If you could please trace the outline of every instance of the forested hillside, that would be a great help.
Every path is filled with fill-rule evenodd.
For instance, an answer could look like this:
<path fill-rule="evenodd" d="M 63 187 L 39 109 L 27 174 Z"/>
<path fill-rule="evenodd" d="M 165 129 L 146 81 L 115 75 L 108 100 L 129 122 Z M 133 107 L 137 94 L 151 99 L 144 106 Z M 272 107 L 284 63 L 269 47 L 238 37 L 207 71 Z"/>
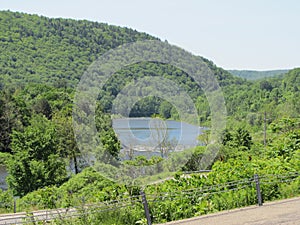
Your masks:
<path fill-rule="evenodd" d="M 284 74 L 288 72 L 288 70 L 275 70 L 263 71 L 245 70 L 228 70 L 230 73 L 236 76 L 238 76 L 242 78 L 244 78 L 248 80 L 255 80 L 268 78 L 273 77 L 277 77 Z"/>
<path fill-rule="evenodd" d="M 24 85 L 29 82 L 40 83 L 52 85 L 61 85 L 65 82 L 70 86 L 74 86 L 78 81 L 87 67 L 101 54 L 108 50 L 116 47 L 122 44 L 132 42 L 139 40 L 157 39 L 147 34 L 138 32 L 132 29 L 119 27 L 105 24 L 81 20 L 77 21 L 69 19 L 53 19 L 20 13 L 16 13 L 7 11 L 0 11 L 0 50 L 1 54 L 0 65 L 1 83 L 10 84 L 19 84 Z"/>
<path fill-rule="evenodd" d="M 7 11 L 1 11 L 0 49 L 1 53 L 0 68 L 0 79 L 2 87 L 23 90 L 31 89 L 32 84 L 42 84 L 39 91 L 40 96 L 45 89 L 43 86 L 59 88 L 70 88 L 73 90 L 83 74 L 90 64 L 96 60 L 101 54 L 122 44 L 134 42 L 140 40 L 158 40 L 156 38 L 144 33 L 141 33 L 131 29 L 93 22 L 87 21 L 77 21 L 69 19 L 53 19 L 20 13 L 15 13 Z M 126 83 L 143 76 L 162 76 L 168 79 L 175 81 L 189 93 L 195 102 L 200 92 L 201 92 L 193 80 L 189 77 L 184 72 L 170 66 L 154 63 L 144 63 L 137 65 L 132 65 L 117 73 L 111 81 L 105 88 L 105 92 L 101 94 L 103 111 L 110 112 L 111 102 Z M 151 98 L 138 103 L 131 113 L 132 116 L 150 116 L 153 114 L 161 114 L 163 111 L 164 117 L 171 117 L 171 109 L 167 102 L 156 98 Z M 234 77 L 226 71 L 217 67 L 207 59 L 202 58 L 214 72 L 221 86 L 225 86 L 235 84 L 246 83 L 241 79 Z M 147 105 L 148 110 L 138 110 L 143 106 Z M 161 108 L 162 101 L 166 107 Z M 36 91 L 37 87 L 33 89 L 28 91 Z M 173 108 L 173 118 L 176 114 Z"/>
<path fill-rule="evenodd" d="M 78 199 L 83 199 L 88 203 L 126 198 L 139 194 L 140 187 L 138 181 L 125 177 L 132 182 L 132 186 L 121 185 L 108 180 L 92 168 L 87 168 L 87 163 L 83 161 L 74 136 L 72 120 L 72 112 L 75 89 L 81 77 L 90 64 L 106 51 L 123 44 L 141 40 L 159 40 L 149 35 L 130 29 L 95 22 L 66 19 L 55 19 L 0 10 L 0 163 L 6 166 L 9 173 L 7 180 L 9 190 L 0 193 L 0 201 L 11 201 L 14 195 L 21 196 L 19 201 L 23 210 L 41 208 L 70 207 L 79 204 Z M 300 68 L 293 69 L 279 77 L 250 81 L 233 75 L 198 55 L 210 68 L 220 85 L 224 96 L 227 112 L 227 129 L 222 132 L 222 144 L 213 164 L 207 168 L 213 170 L 207 178 L 200 176 L 182 177 L 178 175 L 170 181 L 156 185 L 150 185 L 145 189 L 154 196 L 158 196 L 162 193 L 195 188 L 252 177 L 253 173 L 267 174 L 273 172 L 277 174 L 295 172 L 299 171 L 300 144 Z M 112 102 L 123 88 L 130 82 L 143 77 L 163 77 L 174 82 L 186 91 L 194 102 L 199 118 L 191 118 L 191 122 L 198 122 L 209 127 L 211 120 L 211 113 L 207 97 L 193 79 L 182 70 L 169 65 L 152 62 L 144 62 L 130 65 L 114 74 L 99 93 L 95 120 L 97 131 L 101 137 L 101 145 L 96 150 L 99 156 L 105 158 L 110 153 L 119 166 L 129 167 L 136 166 L 136 171 L 142 171 L 151 177 L 155 173 L 175 174 L 171 166 L 163 157 L 148 158 L 140 156 L 124 162 L 120 160 L 120 143 L 112 128 L 111 119 L 111 110 Z M 176 202 L 169 208 L 169 202 L 158 204 L 158 210 L 153 212 L 156 223 L 192 216 L 229 208 L 237 207 L 234 200 L 229 204 L 222 202 L 226 198 L 244 199 L 242 205 L 253 204 L 254 200 L 249 198 L 248 193 L 240 191 L 236 196 L 223 195 L 209 199 L 200 197 L 194 199 L 195 205 L 192 209 L 189 201 Z M 155 115 L 165 119 L 180 119 L 176 108 L 162 98 L 148 97 L 136 103 L 129 115 L 135 117 Z M 299 194 L 299 178 L 284 186 L 271 186 L 267 198 L 271 200 L 293 194 Z M 185 171 L 195 171 L 201 169 L 199 163 L 205 152 L 205 145 L 194 148 L 191 159 L 180 170 Z M 135 224 L 141 215 L 141 208 L 135 206 L 136 211 L 129 211 L 113 218 L 121 219 L 116 224 Z M 112 221 L 107 215 L 101 214 L 101 224 L 112 224 L 104 221 Z M 198 138 L 208 144 L 209 130 Z M 174 153 L 174 163 L 182 156 Z M 4 209 L 2 211 L 10 211 L 10 206 Z M 182 105 L 186 103 L 182 100 L 178 99 Z M 107 172 L 113 172 L 109 166 Z"/>
<path fill-rule="evenodd" d="M 271 122 L 279 118 L 286 117 L 298 117 L 299 113 L 299 105 L 300 101 L 299 94 L 299 79 L 300 69 L 295 69 L 290 71 L 281 78 L 264 79 L 256 82 L 253 82 L 249 85 L 236 86 L 231 90 L 224 90 L 228 93 L 226 103 L 227 101 L 227 108 L 230 114 L 234 114 L 236 118 L 244 119 L 253 126 L 258 121 L 262 122 L 262 115 L 264 111 L 268 113 L 268 121 Z"/>

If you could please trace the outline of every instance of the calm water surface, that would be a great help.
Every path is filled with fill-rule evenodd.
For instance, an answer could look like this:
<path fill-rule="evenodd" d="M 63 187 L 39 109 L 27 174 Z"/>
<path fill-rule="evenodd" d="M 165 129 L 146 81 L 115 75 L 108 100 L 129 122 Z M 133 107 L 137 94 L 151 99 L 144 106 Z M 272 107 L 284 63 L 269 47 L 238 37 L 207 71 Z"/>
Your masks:
<path fill-rule="evenodd" d="M 113 119 L 113 127 L 118 137 L 121 142 L 123 148 L 129 148 L 141 151 L 146 151 L 152 149 L 158 148 L 159 144 L 163 142 L 162 140 L 166 140 L 174 146 L 175 146 L 175 150 L 180 150 L 184 148 L 193 147 L 199 144 L 197 138 L 205 128 L 193 125 L 187 123 L 170 120 L 164 120 L 149 118 L 124 118 L 120 119 Z"/>

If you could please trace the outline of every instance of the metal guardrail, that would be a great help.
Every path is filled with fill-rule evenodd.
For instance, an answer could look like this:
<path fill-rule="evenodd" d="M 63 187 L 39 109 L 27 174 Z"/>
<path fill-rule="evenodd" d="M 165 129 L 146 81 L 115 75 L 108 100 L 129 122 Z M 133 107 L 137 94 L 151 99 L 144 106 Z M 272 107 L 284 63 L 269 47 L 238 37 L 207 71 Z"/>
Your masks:
<path fill-rule="evenodd" d="M 262 207 L 264 198 L 262 197 L 263 185 L 286 183 L 291 182 L 299 178 L 299 173 L 290 173 L 282 175 L 264 175 L 259 177 L 256 173 L 253 178 L 239 180 L 207 186 L 203 186 L 199 188 L 166 192 L 147 194 L 143 191 L 138 195 L 123 199 L 104 202 L 100 202 L 95 204 L 86 204 L 82 206 L 62 209 L 43 210 L 33 211 L 29 213 L 22 212 L 11 214 L 0 214 L 0 224 L 23 224 L 35 222 L 44 222 L 56 219 L 64 219 L 74 217 L 78 217 L 83 215 L 117 210 L 118 209 L 132 207 L 138 205 L 144 209 L 145 216 L 148 225 L 152 225 L 151 216 L 151 206 L 154 207 L 153 203 L 150 207 L 148 203 L 162 202 L 168 200 L 173 200 L 195 198 L 195 196 L 199 196 L 199 197 L 212 195 L 235 191 L 241 190 L 247 187 L 255 188 L 256 192 L 257 204 Z"/>

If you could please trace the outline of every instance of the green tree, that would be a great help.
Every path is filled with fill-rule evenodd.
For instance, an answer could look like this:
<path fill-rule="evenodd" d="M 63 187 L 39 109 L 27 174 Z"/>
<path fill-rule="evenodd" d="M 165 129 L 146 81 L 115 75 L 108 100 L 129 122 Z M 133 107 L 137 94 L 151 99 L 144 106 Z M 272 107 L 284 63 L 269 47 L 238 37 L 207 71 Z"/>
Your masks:
<path fill-rule="evenodd" d="M 249 131 L 246 130 L 242 128 L 238 128 L 235 133 L 234 138 L 234 140 L 237 146 L 240 147 L 245 147 L 249 150 L 251 148 L 252 142 L 252 138 L 249 132 Z"/>
<path fill-rule="evenodd" d="M 114 128 L 110 128 L 106 131 L 102 131 L 100 135 L 100 139 L 103 146 L 103 151 L 102 160 L 104 160 L 106 162 L 112 162 L 116 160 L 119 160 L 120 146 L 120 142 L 117 137 L 113 129 Z"/>
<path fill-rule="evenodd" d="M 201 146 L 197 146 L 199 147 L 196 147 L 191 157 L 186 163 L 183 167 L 182 170 L 185 171 L 197 171 L 201 169 L 201 160 L 203 156 L 205 151 L 205 147 Z"/>
<path fill-rule="evenodd" d="M 169 102 L 165 101 L 163 101 L 160 106 L 159 109 L 159 113 L 163 118 L 167 119 L 171 117 L 171 114 L 172 106 Z"/>
<path fill-rule="evenodd" d="M 225 129 L 222 134 L 222 144 L 225 145 L 229 142 L 233 140 L 233 136 L 232 135 L 229 131 L 228 129 Z"/>
<path fill-rule="evenodd" d="M 75 173 L 75 174 L 79 173 L 82 168 L 81 169 L 82 164 L 80 162 L 80 157 L 81 155 L 77 145 L 76 142 L 73 128 L 72 119 L 70 116 L 65 115 L 65 113 L 59 112 L 57 112 L 53 117 L 52 119 L 55 125 L 56 130 L 57 134 L 57 149 L 60 155 L 64 158 L 65 158 L 69 159 L 69 163 L 72 171 L 73 169 Z"/>
<path fill-rule="evenodd" d="M 26 116 L 29 116 L 26 108 L 26 104 L 18 97 L 13 89 L 4 89 L 0 94 L 0 152 L 11 152 L 11 146 L 10 148 L 11 140 L 11 136 L 12 130 L 22 130 L 23 125 L 25 125 L 27 121 Z"/>
<path fill-rule="evenodd" d="M 49 103 L 46 99 L 42 98 L 43 99 L 38 99 L 33 106 L 33 111 L 34 109 L 35 113 L 44 115 L 49 119 L 51 119 L 52 115 L 52 111 L 51 107 Z"/>
<path fill-rule="evenodd" d="M 116 160 L 119 160 L 119 155 L 121 147 L 120 141 L 119 140 L 112 127 L 112 122 L 110 114 L 104 113 L 102 110 L 100 105 L 98 105 L 96 112 L 96 116 L 95 121 L 97 130 L 100 137 L 100 139 L 102 146 L 101 152 L 100 154 L 102 158 L 101 160 L 107 162 L 116 162 Z"/>
<path fill-rule="evenodd" d="M 222 137 L 222 142 L 223 146 L 222 151 L 221 158 L 227 158 L 232 156 L 233 155 L 237 155 L 241 154 L 236 150 L 250 150 L 253 143 L 252 138 L 249 131 L 241 127 L 236 130 L 232 132 L 231 132 L 227 129 L 223 132 Z"/>
<path fill-rule="evenodd" d="M 10 188 L 14 190 L 15 194 L 22 196 L 34 190 L 50 185 L 60 185 L 66 180 L 67 174 L 65 161 L 59 156 L 57 148 L 57 134 L 53 123 L 44 116 L 38 115 L 34 115 L 30 122 L 30 126 L 26 127 L 23 132 L 14 131 L 12 137 L 12 150 L 14 154 L 11 160 L 8 161 L 8 170 L 9 174 L 7 178 L 7 182 Z"/>

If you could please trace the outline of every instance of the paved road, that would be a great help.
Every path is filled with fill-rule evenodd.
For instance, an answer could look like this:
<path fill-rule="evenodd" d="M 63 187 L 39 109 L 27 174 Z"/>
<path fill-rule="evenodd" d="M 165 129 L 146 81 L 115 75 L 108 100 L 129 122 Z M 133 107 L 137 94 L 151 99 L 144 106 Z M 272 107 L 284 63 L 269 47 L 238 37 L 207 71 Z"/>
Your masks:
<path fill-rule="evenodd" d="M 267 203 L 260 207 L 258 206 L 252 206 L 244 208 L 226 211 L 221 212 L 213 214 L 202 216 L 180 221 L 165 223 L 167 225 L 176 225 L 174 224 L 186 225 L 248 225 L 300 225 L 300 197 L 295 198 Z"/>
<path fill-rule="evenodd" d="M 0 225 L 6 225 L 23 224 L 33 222 L 30 224 L 38 222 L 49 221 L 56 218 L 60 216 L 72 216 L 77 211 L 74 209 L 56 209 L 54 210 L 44 210 L 34 211 L 30 213 L 20 212 L 21 213 L 9 214 L 0 214 Z"/>

